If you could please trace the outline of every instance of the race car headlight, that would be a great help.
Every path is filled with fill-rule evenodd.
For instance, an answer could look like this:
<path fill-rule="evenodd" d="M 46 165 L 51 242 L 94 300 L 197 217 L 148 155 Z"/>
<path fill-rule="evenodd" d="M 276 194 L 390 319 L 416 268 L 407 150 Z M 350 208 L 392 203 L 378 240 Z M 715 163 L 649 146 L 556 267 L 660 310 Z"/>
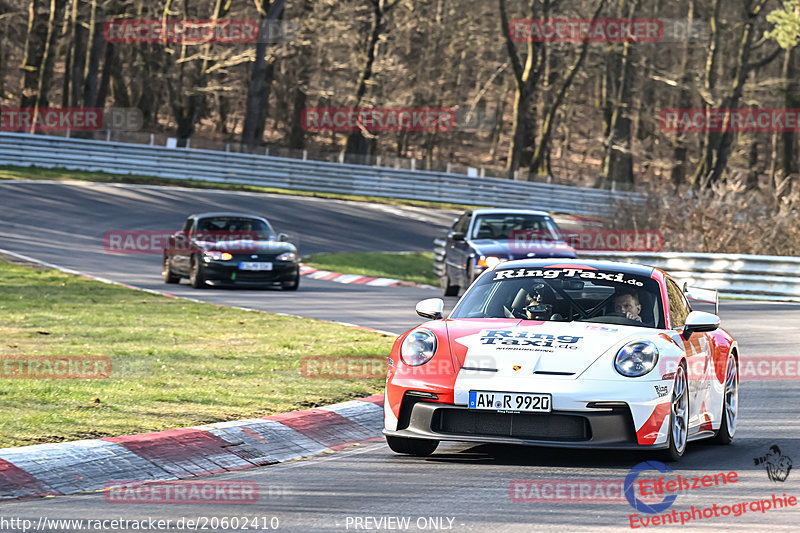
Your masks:
<path fill-rule="evenodd" d="M 435 335 L 430 331 L 426 329 L 417 329 L 406 337 L 401 345 L 400 354 L 404 363 L 411 366 L 418 366 L 428 362 L 433 356 L 437 347 L 437 340 Z"/>
<path fill-rule="evenodd" d="M 615 367 L 618 373 L 627 377 L 639 377 L 644 375 L 651 371 L 656 365 L 658 358 L 658 350 L 655 344 L 649 341 L 637 341 L 628 344 L 618 351 L 615 360 Z"/>
<path fill-rule="evenodd" d="M 284 261 L 295 261 L 297 257 L 297 255 L 293 252 L 286 252 L 277 256 L 277 260 Z"/>
<path fill-rule="evenodd" d="M 226 252 L 208 251 L 204 252 L 204 256 L 207 260 L 220 261 L 227 261 L 233 258 L 232 254 Z"/>
<path fill-rule="evenodd" d="M 504 260 L 498 257 L 494 256 L 480 256 L 476 266 L 488 268 L 492 268 L 498 264 L 504 261 Z"/>

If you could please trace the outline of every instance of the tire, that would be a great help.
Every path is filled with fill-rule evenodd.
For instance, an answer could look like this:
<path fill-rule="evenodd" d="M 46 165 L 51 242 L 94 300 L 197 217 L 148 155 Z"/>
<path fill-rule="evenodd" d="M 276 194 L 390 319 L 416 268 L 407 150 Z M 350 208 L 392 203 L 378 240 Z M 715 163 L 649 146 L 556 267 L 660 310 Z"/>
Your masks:
<path fill-rule="evenodd" d="M 173 274 L 170 267 L 169 258 L 167 255 L 164 255 L 162 265 L 162 276 L 164 283 L 169 284 L 176 284 L 180 282 L 181 277 Z"/>
<path fill-rule="evenodd" d="M 292 281 L 282 282 L 282 290 L 289 291 L 294 291 L 298 290 L 300 277 L 298 273 Z"/>
<path fill-rule="evenodd" d="M 196 289 L 201 289 L 206 287 L 205 276 L 204 278 L 203 268 L 198 257 L 193 255 L 191 262 L 190 279 L 191 286 Z"/>
<path fill-rule="evenodd" d="M 461 287 L 457 285 L 451 285 L 449 276 L 445 269 L 445 273 L 440 279 L 440 281 L 443 292 L 443 296 L 448 297 L 457 296 Z"/>
<path fill-rule="evenodd" d="M 738 365 L 732 351 L 728 358 L 728 365 L 726 370 L 725 387 L 723 397 L 722 414 L 720 428 L 714 437 L 713 441 L 718 444 L 726 445 L 732 442 L 736 429 L 736 425 L 738 417 L 738 404 L 739 374 Z"/>
<path fill-rule="evenodd" d="M 670 402 L 670 417 L 668 439 L 668 448 L 658 453 L 663 462 L 674 462 L 680 460 L 686 449 L 688 438 L 688 427 L 689 409 L 688 386 L 685 364 L 681 363 L 676 370 L 672 396 Z"/>
<path fill-rule="evenodd" d="M 411 455 L 422 457 L 431 455 L 439 445 L 439 441 L 435 440 L 420 439 L 416 439 L 401 437 L 386 436 L 387 443 L 390 449 L 396 453 Z"/>

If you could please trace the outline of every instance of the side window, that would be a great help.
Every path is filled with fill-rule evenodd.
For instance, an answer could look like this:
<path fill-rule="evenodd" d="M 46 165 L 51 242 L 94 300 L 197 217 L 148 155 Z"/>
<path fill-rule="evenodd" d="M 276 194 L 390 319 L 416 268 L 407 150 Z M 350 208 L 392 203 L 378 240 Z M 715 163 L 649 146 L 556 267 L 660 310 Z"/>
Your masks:
<path fill-rule="evenodd" d="M 188 218 L 184 226 L 183 231 L 185 233 L 189 233 L 189 232 L 192 228 L 193 223 L 194 219 L 190 218 Z"/>
<path fill-rule="evenodd" d="M 462 233 L 466 235 L 469 227 L 470 218 L 471 218 L 470 214 L 466 213 L 460 217 L 460 218 L 453 227 L 453 231 Z"/>
<path fill-rule="evenodd" d="M 683 293 L 676 283 L 671 279 L 667 277 L 666 282 L 669 304 L 669 310 L 673 329 L 683 327 L 691 308 Z"/>

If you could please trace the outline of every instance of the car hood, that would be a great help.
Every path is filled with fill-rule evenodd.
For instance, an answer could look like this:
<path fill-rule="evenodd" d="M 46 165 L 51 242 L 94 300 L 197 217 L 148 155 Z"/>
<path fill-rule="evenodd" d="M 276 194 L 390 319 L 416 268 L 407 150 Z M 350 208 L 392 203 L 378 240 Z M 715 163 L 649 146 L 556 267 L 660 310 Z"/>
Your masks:
<path fill-rule="evenodd" d="M 555 257 L 572 258 L 576 257 L 575 250 L 565 242 L 561 241 L 544 241 L 533 243 L 526 243 L 516 244 L 508 239 L 479 239 L 469 241 L 477 254 L 487 256 L 494 256 L 504 259 L 514 260 L 515 259 L 523 259 L 531 257 Z"/>
<path fill-rule="evenodd" d="M 575 379 L 608 350 L 630 339 L 646 336 L 654 330 L 634 326 L 610 325 L 595 323 L 538 321 L 511 319 L 459 319 L 446 321 L 451 352 L 458 368 L 480 369 L 497 377 L 557 377 Z"/>
<path fill-rule="evenodd" d="M 200 248 L 207 251 L 212 251 L 229 252 L 233 254 L 281 254 L 287 252 L 296 252 L 295 246 L 291 243 L 276 241 L 260 240 L 256 241 L 243 239 L 218 242 L 212 242 L 196 241 L 196 245 Z"/>

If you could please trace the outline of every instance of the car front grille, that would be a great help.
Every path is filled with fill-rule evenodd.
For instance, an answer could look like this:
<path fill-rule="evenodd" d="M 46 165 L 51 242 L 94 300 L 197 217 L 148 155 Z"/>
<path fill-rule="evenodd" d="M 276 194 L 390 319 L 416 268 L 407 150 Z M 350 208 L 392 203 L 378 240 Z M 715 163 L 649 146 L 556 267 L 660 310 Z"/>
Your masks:
<path fill-rule="evenodd" d="M 465 409 L 437 409 L 432 420 L 431 429 L 436 432 L 457 435 L 496 436 L 538 440 L 571 441 L 583 441 L 592 439 L 589 421 L 584 417 L 580 416 L 545 414 L 509 414 L 486 411 L 473 411 Z"/>

